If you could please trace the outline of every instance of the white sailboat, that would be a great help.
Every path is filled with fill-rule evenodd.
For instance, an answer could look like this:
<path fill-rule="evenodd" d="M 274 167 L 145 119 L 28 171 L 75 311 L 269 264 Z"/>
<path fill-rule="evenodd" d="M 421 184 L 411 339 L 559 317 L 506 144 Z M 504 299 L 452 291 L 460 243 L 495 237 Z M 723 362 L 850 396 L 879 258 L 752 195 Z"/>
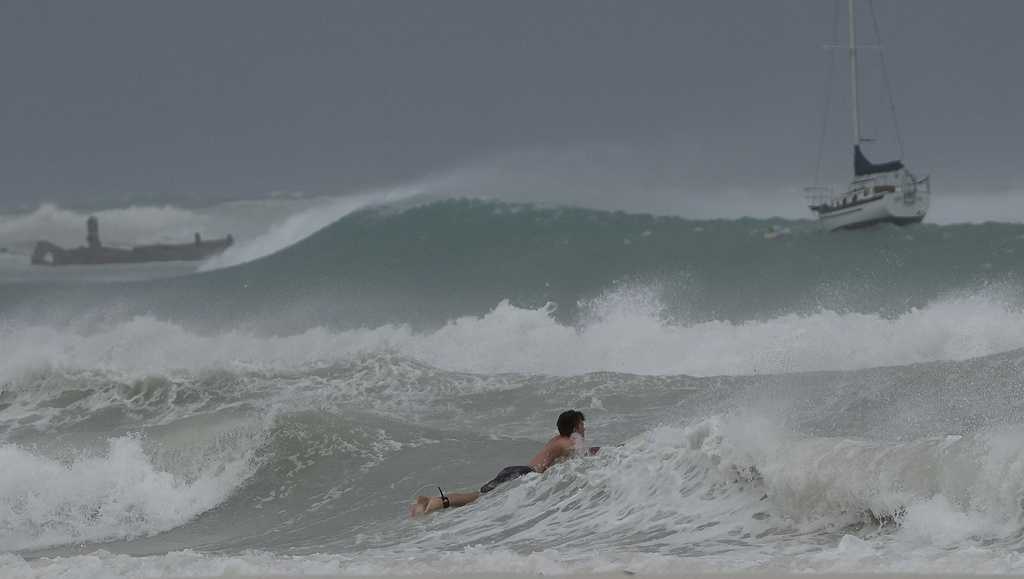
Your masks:
<path fill-rule="evenodd" d="M 860 148 L 865 141 L 861 134 L 858 92 L 858 70 L 854 0 L 848 0 L 849 24 L 849 48 L 851 103 L 853 133 L 854 177 L 844 192 L 836 194 L 829 189 L 816 186 L 806 189 L 809 208 L 815 213 L 823 227 L 829 230 L 858 228 L 881 223 L 892 223 L 903 225 L 921 222 L 928 210 L 930 199 L 930 177 L 916 178 L 905 166 L 901 159 L 878 164 L 869 162 Z"/>

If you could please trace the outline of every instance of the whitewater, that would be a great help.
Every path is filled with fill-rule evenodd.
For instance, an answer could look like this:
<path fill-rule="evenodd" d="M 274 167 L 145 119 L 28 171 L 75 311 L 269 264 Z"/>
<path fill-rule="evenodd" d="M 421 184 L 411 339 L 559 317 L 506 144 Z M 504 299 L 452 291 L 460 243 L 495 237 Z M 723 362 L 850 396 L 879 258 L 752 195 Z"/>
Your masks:
<path fill-rule="evenodd" d="M 699 219 L 478 199 L 438 199 L 417 187 L 344 198 L 277 199 L 200 209 L 128 207 L 100 212 L 112 238 L 126 245 L 186 237 L 198 226 L 236 235 L 237 247 L 202 264 L 34 270 L 23 263 L 35 232 L 74 246 L 86 214 L 50 205 L 0 221 L 0 363 L 0 577 L 111 577 L 267 574 L 304 575 L 464 574 L 505 571 L 517 574 L 729 572 L 912 572 L 1024 573 L 1024 266 L 1024 224 L 928 224 L 827 234 L 805 221 L 781 219 Z M 406 507 L 417 494 L 475 489 L 505 466 L 524 463 L 553 433 L 556 416 L 569 407 L 586 413 L 588 439 L 603 450 L 510 483 L 470 506 L 410 521 Z"/>

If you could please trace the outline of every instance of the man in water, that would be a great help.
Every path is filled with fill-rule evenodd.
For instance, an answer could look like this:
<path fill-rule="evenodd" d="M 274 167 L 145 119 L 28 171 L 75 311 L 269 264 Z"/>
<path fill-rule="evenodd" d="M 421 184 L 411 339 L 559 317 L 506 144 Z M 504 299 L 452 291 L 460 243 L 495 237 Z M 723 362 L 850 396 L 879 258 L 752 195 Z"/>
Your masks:
<path fill-rule="evenodd" d="M 562 413 L 557 420 L 558 435 L 548 441 L 527 466 L 510 466 L 503 469 L 490 481 L 481 487 L 479 492 L 442 494 L 435 497 L 419 496 L 410 508 L 410 516 L 414 517 L 419 515 L 428 514 L 439 509 L 464 506 L 477 500 L 481 494 L 489 492 L 501 484 L 531 473 L 542 473 L 552 465 L 575 455 L 583 454 L 592 455 L 598 453 L 599 447 L 586 448 L 584 444 L 585 430 L 585 418 L 582 412 L 575 410 L 569 410 Z"/>

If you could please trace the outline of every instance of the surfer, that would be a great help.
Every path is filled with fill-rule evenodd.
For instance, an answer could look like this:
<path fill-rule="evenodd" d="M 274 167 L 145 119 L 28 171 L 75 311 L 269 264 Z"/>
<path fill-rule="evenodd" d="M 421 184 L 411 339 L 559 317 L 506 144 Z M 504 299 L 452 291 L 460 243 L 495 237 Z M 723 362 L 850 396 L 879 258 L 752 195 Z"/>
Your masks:
<path fill-rule="evenodd" d="M 419 515 L 428 514 L 439 509 L 465 506 L 477 500 L 481 495 L 491 491 L 499 485 L 531 473 L 542 473 L 552 465 L 575 455 L 592 455 L 597 453 L 600 447 L 584 447 L 585 429 L 585 417 L 582 412 L 575 410 L 567 410 L 559 415 L 556 424 L 559 434 L 551 438 L 529 463 L 523 466 L 510 466 L 503 469 L 490 481 L 483 485 L 478 492 L 454 493 L 446 494 L 438 487 L 440 495 L 435 497 L 419 496 L 410 508 L 410 516 L 414 517 Z"/>

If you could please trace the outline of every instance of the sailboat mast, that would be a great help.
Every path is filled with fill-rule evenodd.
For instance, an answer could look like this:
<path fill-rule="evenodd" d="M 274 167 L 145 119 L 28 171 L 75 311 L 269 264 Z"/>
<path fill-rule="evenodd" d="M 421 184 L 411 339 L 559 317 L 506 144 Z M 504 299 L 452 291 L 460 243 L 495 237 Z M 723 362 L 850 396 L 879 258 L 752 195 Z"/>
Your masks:
<path fill-rule="evenodd" d="M 854 145 L 860 145 L 861 139 L 859 116 L 858 81 L 857 63 L 854 0 L 848 0 L 849 24 L 849 49 L 851 84 L 851 101 Z"/>

